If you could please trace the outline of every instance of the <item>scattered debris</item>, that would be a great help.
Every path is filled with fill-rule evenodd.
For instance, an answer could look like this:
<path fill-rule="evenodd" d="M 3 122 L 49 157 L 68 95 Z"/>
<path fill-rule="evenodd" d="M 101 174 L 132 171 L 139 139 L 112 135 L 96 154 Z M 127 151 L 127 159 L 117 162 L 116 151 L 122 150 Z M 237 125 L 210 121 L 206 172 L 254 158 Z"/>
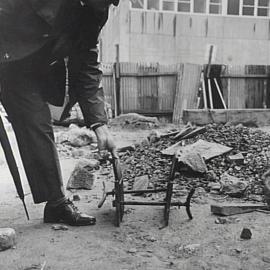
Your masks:
<path fill-rule="evenodd" d="M 251 239 L 252 235 L 252 234 L 251 230 L 247 228 L 243 228 L 243 229 L 240 236 L 241 239 L 247 240 Z"/>
<path fill-rule="evenodd" d="M 67 189 L 92 189 L 96 176 L 94 172 L 95 172 L 95 170 L 99 169 L 99 161 L 92 159 L 94 160 L 81 159 L 75 167 L 68 181 L 67 185 Z"/>
<path fill-rule="evenodd" d="M 0 251 L 3 251 L 11 248 L 15 246 L 16 242 L 16 234 L 14 229 L 10 228 L 0 228 Z"/>
<path fill-rule="evenodd" d="M 217 224 L 224 224 L 228 223 L 228 220 L 225 218 L 220 218 L 220 217 L 216 219 L 215 222 Z"/>
<path fill-rule="evenodd" d="M 244 162 L 244 157 L 242 153 L 237 153 L 239 154 L 231 155 L 228 157 L 229 161 L 234 162 L 237 164 L 243 164 Z"/>
<path fill-rule="evenodd" d="M 88 145 L 97 141 L 95 133 L 89 129 L 85 127 L 81 128 L 73 124 L 69 127 L 68 131 L 64 131 L 58 132 L 55 135 L 55 139 L 57 144 L 59 144 L 63 143 L 68 144 L 74 147 L 80 147 Z"/>
<path fill-rule="evenodd" d="M 172 136 L 176 136 L 180 131 L 181 130 L 177 130 L 173 129 L 175 130 L 170 130 L 170 131 L 164 134 L 161 134 L 160 137 L 161 138 L 163 139 L 168 138 Z"/>
<path fill-rule="evenodd" d="M 130 113 L 126 114 L 123 114 L 113 119 L 112 120 L 110 124 L 112 125 L 110 126 L 119 126 L 127 128 L 139 128 L 143 129 L 154 128 L 159 126 L 159 122 L 157 118 L 155 117 L 148 117 L 135 113 Z"/>
<path fill-rule="evenodd" d="M 270 257 L 263 256 L 262 259 L 263 262 L 270 263 Z"/>
<path fill-rule="evenodd" d="M 55 224 L 57 225 L 52 225 L 51 229 L 55 230 L 58 231 L 56 230 L 61 230 L 65 231 L 69 229 L 66 225 L 60 224 Z"/>
<path fill-rule="evenodd" d="M 241 197 L 244 193 L 248 186 L 248 183 L 234 176 L 229 175 L 228 173 L 224 173 L 221 177 L 220 181 L 221 185 L 221 192 L 232 197 L 237 197 L 237 198 Z"/>
<path fill-rule="evenodd" d="M 233 217 L 226 218 L 222 217 L 218 217 L 215 221 L 216 224 L 230 224 L 234 223 L 239 222 L 239 219 L 237 218 L 231 218 Z"/>
<path fill-rule="evenodd" d="M 196 129 L 196 127 L 193 127 L 189 124 L 187 124 L 182 130 L 175 135 L 173 139 L 175 140 L 179 140 L 181 139 L 188 134 Z"/>
<path fill-rule="evenodd" d="M 133 144 L 125 146 L 124 146 L 117 149 L 118 152 L 120 153 L 128 151 L 135 151 L 135 145 Z"/>
<path fill-rule="evenodd" d="M 24 268 L 23 270 L 44 270 L 46 265 L 46 261 L 45 261 L 41 264 L 33 264 L 29 267 Z"/>
<path fill-rule="evenodd" d="M 238 254 L 242 253 L 242 249 L 240 248 L 235 248 L 234 251 Z"/>
<path fill-rule="evenodd" d="M 161 134 L 157 131 L 156 130 L 152 130 L 150 134 L 148 135 L 147 139 L 148 139 L 150 143 L 154 143 L 156 142 L 161 138 Z"/>
<path fill-rule="evenodd" d="M 188 245 L 182 245 L 178 248 L 178 252 L 180 252 L 184 254 L 185 255 L 193 255 L 200 249 L 201 245 L 199 244 L 190 244 Z"/>
<path fill-rule="evenodd" d="M 180 138 L 181 140 L 188 139 L 192 138 L 200 134 L 204 134 L 202 133 L 206 132 L 206 127 L 197 127 L 199 128 L 193 127 L 191 131 L 186 133 L 186 134 L 181 136 Z"/>
<path fill-rule="evenodd" d="M 264 189 L 263 190 L 265 200 L 268 206 L 270 207 L 270 171 L 268 171 L 263 175 L 262 179 L 263 178 Z"/>
<path fill-rule="evenodd" d="M 221 189 L 221 187 L 222 187 L 220 183 L 212 182 L 211 181 L 208 185 L 208 187 L 210 190 L 210 192 L 218 192 L 219 193 Z"/>
<path fill-rule="evenodd" d="M 127 253 L 133 254 L 137 253 L 137 249 L 136 248 L 132 248 L 128 250 Z"/>

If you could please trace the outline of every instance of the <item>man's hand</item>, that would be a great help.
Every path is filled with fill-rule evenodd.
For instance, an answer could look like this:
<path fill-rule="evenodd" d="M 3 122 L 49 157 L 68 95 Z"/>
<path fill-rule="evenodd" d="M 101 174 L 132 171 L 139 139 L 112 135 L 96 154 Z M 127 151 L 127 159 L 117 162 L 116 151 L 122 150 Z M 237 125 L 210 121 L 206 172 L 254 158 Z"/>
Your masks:
<path fill-rule="evenodd" d="M 105 150 L 109 151 L 112 155 L 113 157 L 117 157 L 116 144 L 115 146 L 114 140 L 106 124 L 101 126 L 95 129 L 96 137 L 97 135 L 98 147 L 99 151 L 101 152 Z"/>

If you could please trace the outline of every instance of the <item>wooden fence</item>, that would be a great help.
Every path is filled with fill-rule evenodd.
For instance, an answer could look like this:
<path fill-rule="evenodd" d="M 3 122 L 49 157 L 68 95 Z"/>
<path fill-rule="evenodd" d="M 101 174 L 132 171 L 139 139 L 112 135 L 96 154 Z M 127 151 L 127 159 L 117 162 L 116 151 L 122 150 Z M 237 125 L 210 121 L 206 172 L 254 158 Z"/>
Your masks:
<path fill-rule="evenodd" d="M 117 72 L 114 64 L 102 64 L 103 74 L 103 82 L 102 82 L 105 94 L 106 101 L 111 104 L 113 111 L 117 110 L 118 114 L 132 112 L 155 115 L 161 115 L 172 114 L 173 110 L 177 79 L 177 65 L 164 66 L 157 64 L 146 65 L 133 63 L 119 63 L 119 72 Z M 119 80 L 119 89 L 117 89 L 117 80 Z"/>
<path fill-rule="evenodd" d="M 114 64 L 103 64 L 102 67 L 104 73 L 103 80 L 103 84 L 106 100 L 112 107 L 116 114 L 133 112 L 151 115 L 170 115 L 174 123 L 180 123 L 183 109 L 200 109 L 202 105 L 199 101 L 199 90 L 201 83 L 201 75 L 204 68 L 203 66 L 192 64 L 183 64 L 167 65 L 151 64 L 151 65 L 132 63 L 119 63 L 118 66 Z M 216 78 L 224 99 L 227 109 L 233 109 L 270 108 L 270 68 L 267 66 L 235 66 L 213 65 L 211 67 L 210 78 Z M 223 105 L 218 99 L 217 90 L 213 82 L 211 90 L 213 94 L 213 109 L 224 109 Z"/>
<path fill-rule="evenodd" d="M 270 70 L 269 66 L 261 66 L 250 65 L 246 66 L 224 66 L 224 67 L 220 75 L 222 83 L 222 87 L 226 102 L 227 102 L 228 108 L 233 109 L 240 109 L 263 108 L 269 108 L 270 104 L 270 85 L 269 81 L 270 77 Z"/>

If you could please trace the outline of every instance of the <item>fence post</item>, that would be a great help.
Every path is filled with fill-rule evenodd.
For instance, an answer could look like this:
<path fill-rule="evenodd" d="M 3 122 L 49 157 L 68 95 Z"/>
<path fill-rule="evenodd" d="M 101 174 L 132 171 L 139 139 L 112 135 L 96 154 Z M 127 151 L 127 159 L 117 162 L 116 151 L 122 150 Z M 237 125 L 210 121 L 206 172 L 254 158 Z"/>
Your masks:
<path fill-rule="evenodd" d="M 114 94 L 115 110 L 115 114 L 117 117 L 120 113 L 121 115 L 121 105 L 120 80 L 120 70 L 119 53 L 119 44 L 116 44 L 116 62 L 115 62 L 113 67 L 114 79 L 114 86 L 115 84 L 114 90 Z"/>

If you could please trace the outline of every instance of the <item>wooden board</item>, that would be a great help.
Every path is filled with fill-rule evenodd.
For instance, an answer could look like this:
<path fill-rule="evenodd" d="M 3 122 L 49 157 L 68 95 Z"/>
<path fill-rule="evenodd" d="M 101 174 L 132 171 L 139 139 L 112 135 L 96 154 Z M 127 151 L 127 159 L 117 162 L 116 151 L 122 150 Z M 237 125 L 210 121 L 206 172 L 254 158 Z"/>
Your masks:
<path fill-rule="evenodd" d="M 186 64 L 182 65 L 181 64 L 178 74 L 176 89 L 175 101 L 174 105 L 173 122 L 178 125 L 181 121 L 183 109 L 195 109 L 197 105 L 197 95 L 199 87 L 201 71 L 202 71 L 202 66 L 193 64 Z"/>
<path fill-rule="evenodd" d="M 226 110 L 222 109 L 218 109 L 214 110 L 183 110 L 183 122 L 186 123 L 190 122 L 197 125 L 205 125 L 211 123 L 226 124 L 224 123 L 238 124 L 243 123 L 241 124 L 252 125 L 263 126 L 270 125 L 270 109 L 230 109 Z"/>
<path fill-rule="evenodd" d="M 229 80 L 229 84 L 228 103 L 229 109 L 243 109 L 246 107 L 245 102 L 246 97 L 245 84 L 245 78 L 236 78 L 238 79 L 232 78 L 234 79 L 227 79 Z M 246 74 L 245 73 L 245 66 L 228 66 L 228 71 L 232 76 L 241 74 L 242 75 Z"/>
<path fill-rule="evenodd" d="M 216 215 L 225 216 L 231 216 L 231 215 L 247 213 L 252 212 L 258 210 L 266 210 L 268 209 L 266 205 L 262 205 L 250 204 L 249 205 L 245 204 L 240 204 L 238 205 L 211 205 L 211 212 Z"/>
<path fill-rule="evenodd" d="M 247 78 L 246 81 L 246 108 L 263 108 L 264 90 L 264 83 L 266 79 L 256 78 Z M 245 73 L 248 75 L 266 75 L 266 66 L 259 66 L 249 65 L 245 67 Z"/>

